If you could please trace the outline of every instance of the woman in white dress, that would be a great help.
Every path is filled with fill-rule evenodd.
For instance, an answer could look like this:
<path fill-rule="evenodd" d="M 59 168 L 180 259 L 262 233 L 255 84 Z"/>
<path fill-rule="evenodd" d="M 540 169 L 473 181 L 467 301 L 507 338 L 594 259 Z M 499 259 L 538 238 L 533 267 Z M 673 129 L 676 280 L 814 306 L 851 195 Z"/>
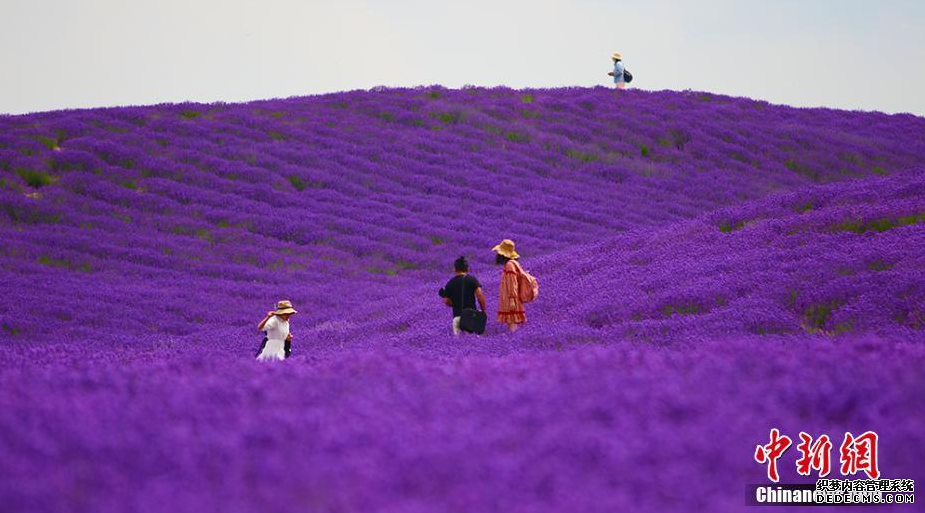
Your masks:
<path fill-rule="evenodd" d="M 257 357 L 257 360 L 285 359 L 285 343 L 288 338 L 291 337 L 290 332 L 289 320 L 290 316 L 297 313 L 288 300 L 278 302 L 276 311 L 269 311 L 266 316 L 259 324 L 257 328 L 258 332 L 265 331 L 267 335 L 267 342 L 263 349 Z"/>

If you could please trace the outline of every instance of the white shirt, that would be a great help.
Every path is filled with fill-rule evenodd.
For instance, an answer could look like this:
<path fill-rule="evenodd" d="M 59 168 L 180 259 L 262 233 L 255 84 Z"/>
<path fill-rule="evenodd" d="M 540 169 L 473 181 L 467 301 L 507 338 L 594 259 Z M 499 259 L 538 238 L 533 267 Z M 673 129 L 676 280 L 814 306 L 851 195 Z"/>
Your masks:
<path fill-rule="evenodd" d="M 264 329 L 267 333 L 268 340 L 281 340 L 285 341 L 289 333 L 290 328 L 289 326 L 289 322 L 282 319 L 278 316 L 274 315 L 264 325 Z"/>

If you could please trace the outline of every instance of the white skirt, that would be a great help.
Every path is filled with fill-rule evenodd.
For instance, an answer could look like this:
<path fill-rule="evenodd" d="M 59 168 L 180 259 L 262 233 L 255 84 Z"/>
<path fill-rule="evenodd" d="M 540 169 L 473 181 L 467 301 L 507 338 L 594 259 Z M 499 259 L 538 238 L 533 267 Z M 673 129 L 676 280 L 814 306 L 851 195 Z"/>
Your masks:
<path fill-rule="evenodd" d="M 275 359 L 284 360 L 285 358 L 284 340 L 277 340 L 269 339 L 264 348 L 258 356 L 256 360 L 271 360 Z"/>

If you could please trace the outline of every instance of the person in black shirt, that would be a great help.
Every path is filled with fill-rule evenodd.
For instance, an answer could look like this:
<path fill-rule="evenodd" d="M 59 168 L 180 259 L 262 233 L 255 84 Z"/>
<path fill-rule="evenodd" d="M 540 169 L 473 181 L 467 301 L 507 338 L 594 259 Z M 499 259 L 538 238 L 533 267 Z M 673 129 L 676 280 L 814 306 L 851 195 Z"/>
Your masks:
<path fill-rule="evenodd" d="M 439 294 L 447 305 L 452 307 L 453 313 L 452 327 L 454 335 L 458 335 L 462 332 L 459 327 L 461 311 L 467 308 L 475 309 L 477 299 L 482 312 L 486 311 L 485 298 L 477 278 L 469 274 L 469 265 L 467 260 L 462 256 L 454 261 L 455 276 L 447 282 L 444 288 L 440 289 Z"/>

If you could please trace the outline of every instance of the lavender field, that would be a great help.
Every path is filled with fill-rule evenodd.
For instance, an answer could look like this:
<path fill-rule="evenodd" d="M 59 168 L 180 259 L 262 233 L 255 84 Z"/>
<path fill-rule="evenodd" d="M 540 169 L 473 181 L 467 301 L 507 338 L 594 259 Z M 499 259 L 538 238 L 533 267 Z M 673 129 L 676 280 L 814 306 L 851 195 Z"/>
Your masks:
<path fill-rule="evenodd" d="M 239 104 L 181 104 L 0 116 L 0 468 L 0 512 L 403 511 L 743 511 L 745 484 L 767 482 L 766 468 L 752 460 L 756 445 L 767 444 L 771 427 L 791 436 L 878 432 L 881 477 L 925 480 L 921 459 L 925 438 L 925 119 L 916 116 L 787 107 L 706 93 L 625 91 L 618 99 L 605 87 L 529 90 L 430 87 L 363 91 Z M 452 338 L 449 311 L 436 296 L 460 254 L 468 257 L 495 310 L 500 272 L 490 248 L 503 238 L 515 239 L 525 267 L 540 280 L 540 297 L 528 306 L 526 327 L 512 335 L 493 322 L 483 337 Z M 293 320 L 293 356 L 284 362 L 256 362 L 257 323 L 278 299 L 290 299 L 300 312 Z M 795 446 L 779 462 L 783 482 L 810 482 L 795 472 Z"/>

